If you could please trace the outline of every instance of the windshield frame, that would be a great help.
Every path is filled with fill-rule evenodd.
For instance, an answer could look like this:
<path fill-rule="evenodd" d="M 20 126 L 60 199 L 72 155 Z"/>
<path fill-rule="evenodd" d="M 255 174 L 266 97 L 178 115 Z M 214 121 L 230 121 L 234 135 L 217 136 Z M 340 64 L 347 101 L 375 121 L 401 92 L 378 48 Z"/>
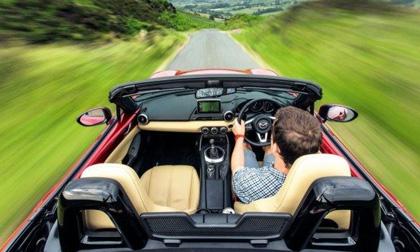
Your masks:
<path fill-rule="evenodd" d="M 304 107 L 313 106 L 314 102 L 322 98 L 322 91 L 321 87 L 314 83 L 309 81 L 282 77 L 275 76 L 255 75 L 249 75 L 222 74 L 218 75 L 203 75 L 181 76 L 158 78 L 124 84 L 116 87 L 109 92 L 109 101 L 115 104 L 125 112 L 129 114 L 133 113 L 137 110 L 138 105 L 131 97 L 131 95 L 145 91 L 167 91 L 171 89 L 176 89 L 180 88 L 191 89 L 210 88 L 214 87 L 225 88 L 282 88 L 298 92 L 302 94 L 299 98 L 299 103 Z"/>

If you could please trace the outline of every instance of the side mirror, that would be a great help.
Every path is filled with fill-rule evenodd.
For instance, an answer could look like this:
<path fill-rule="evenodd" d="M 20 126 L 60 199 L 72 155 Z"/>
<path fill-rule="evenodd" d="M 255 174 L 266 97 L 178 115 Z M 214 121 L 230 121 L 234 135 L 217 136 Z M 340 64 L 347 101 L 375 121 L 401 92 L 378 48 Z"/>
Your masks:
<path fill-rule="evenodd" d="M 319 110 L 319 114 L 321 118 L 322 118 L 324 122 L 328 120 L 330 121 L 341 122 L 349 122 L 357 118 L 358 114 L 354 109 L 341 105 L 329 104 L 325 104 L 327 105 L 322 105 Z"/>
<path fill-rule="evenodd" d="M 84 113 L 77 118 L 77 121 L 80 125 L 85 126 L 94 126 L 99 125 L 104 123 L 108 123 L 111 118 L 112 118 L 112 114 L 109 108 L 104 107 L 102 108 L 95 108 L 88 111 Z"/>

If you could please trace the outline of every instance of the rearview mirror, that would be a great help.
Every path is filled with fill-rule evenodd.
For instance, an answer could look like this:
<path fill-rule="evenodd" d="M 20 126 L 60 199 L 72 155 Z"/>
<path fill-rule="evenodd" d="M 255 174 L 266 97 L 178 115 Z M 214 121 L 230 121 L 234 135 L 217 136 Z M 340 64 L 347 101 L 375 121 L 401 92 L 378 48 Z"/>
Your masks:
<path fill-rule="evenodd" d="M 201 88 L 203 89 L 198 89 L 196 92 L 196 98 L 212 98 L 221 96 L 227 94 L 232 94 L 236 92 L 236 89 L 234 88 Z"/>
<path fill-rule="evenodd" d="M 341 122 L 349 122 L 357 118 L 358 114 L 354 109 L 342 105 L 330 104 L 325 104 L 327 105 L 322 105 L 319 110 L 319 114 L 321 118 L 322 118 L 324 122 L 328 120 L 330 121 Z"/>
<path fill-rule="evenodd" d="M 106 123 L 108 123 L 112 116 L 112 114 L 109 108 L 104 107 L 102 108 L 95 108 L 88 111 L 84 113 L 77 118 L 77 122 L 83 126 L 94 126 Z"/>

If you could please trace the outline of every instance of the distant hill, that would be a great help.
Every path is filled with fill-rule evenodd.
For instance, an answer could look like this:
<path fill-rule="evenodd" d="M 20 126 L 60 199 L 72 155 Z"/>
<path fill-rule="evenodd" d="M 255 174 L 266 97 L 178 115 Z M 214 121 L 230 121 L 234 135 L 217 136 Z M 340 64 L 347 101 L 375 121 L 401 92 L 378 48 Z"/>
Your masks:
<path fill-rule="evenodd" d="M 5 2 L 0 2 L 0 41 L 20 38 L 33 43 L 41 43 L 62 40 L 89 41 L 108 37 L 127 38 L 136 34 L 141 30 L 149 31 L 167 27 L 179 30 L 187 30 L 193 28 L 199 28 L 212 27 L 208 19 L 184 13 L 179 13 L 173 5 L 165 0 L 46 0 L 10 0 Z"/>
<path fill-rule="evenodd" d="M 171 0 L 169 1 L 177 7 L 177 8 L 196 13 L 200 13 L 207 14 L 213 16 L 217 18 L 228 18 L 237 14 L 248 14 L 263 15 L 268 14 L 277 13 L 297 4 L 304 0 L 224 0 Z"/>
<path fill-rule="evenodd" d="M 229 18 L 237 14 L 267 15 L 274 14 L 284 11 L 302 2 L 311 1 L 314 0 L 169 0 L 176 8 L 195 13 L 202 13 L 217 18 Z M 362 0 L 362 1 L 391 3 L 397 5 L 407 7 L 420 7 L 420 0 Z M 349 0 L 350 3 L 353 0 Z"/>

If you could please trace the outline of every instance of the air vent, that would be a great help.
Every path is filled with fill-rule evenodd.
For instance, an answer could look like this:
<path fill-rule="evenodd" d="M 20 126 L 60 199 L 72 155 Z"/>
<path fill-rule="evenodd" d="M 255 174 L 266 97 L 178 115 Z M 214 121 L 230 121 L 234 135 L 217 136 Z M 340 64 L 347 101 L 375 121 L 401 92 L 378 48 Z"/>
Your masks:
<path fill-rule="evenodd" d="M 139 124 L 146 125 L 149 123 L 149 119 L 147 115 L 143 113 L 141 114 L 137 117 L 137 119 Z"/>
<path fill-rule="evenodd" d="M 224 120 L 227 121 L 232 121 L 234 118 L 234 113 L 232 111 L 228 111 L 224 113 Z"/>

